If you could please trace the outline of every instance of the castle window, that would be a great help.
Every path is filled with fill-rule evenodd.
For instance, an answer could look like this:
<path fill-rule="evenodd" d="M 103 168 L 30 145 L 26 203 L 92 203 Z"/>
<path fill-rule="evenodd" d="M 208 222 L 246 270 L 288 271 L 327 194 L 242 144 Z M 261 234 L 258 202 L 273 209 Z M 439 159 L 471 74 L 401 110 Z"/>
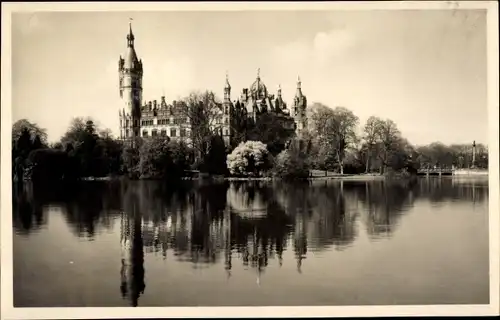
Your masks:
<path fill-rule="evenodd" d="M 153 130 L 152 131 L 152 136 L 155 137 L 157 136 L 157 130 L 155 129 Z"/>
<path fill-rule="evenodd" d="M 126 136 L 128 139 L 129 135 L 129 131 L 130 130 L 126 129 Z"/>
<path fill-rule="evenodd" d="M 181 128 L 180 131 L 180 137 L 185 137 L 186 135 L 186 129 L 185 128 Z"/>
<path fill-rule="evenodd" d="M 224 123 L 227 124 L 228 124 L 228 118 L 225 118 L 225 119 Z"/>
<path fill-rule="evenodd" d="M 126 120 L 126 125 L 128 128 L 129 124 L 129 120 Z M 127 135 L 128 137 L 128 134 Z"/>
<path fill-rule="evenodd" d="M 176 129 L 172 128 L 170 131 L 170 137 L 176 137 Z"/>
<path fill-rule="evenodd" d="M 225 133 L 226 136 L 229 135 L 229 132 L 226 128 Z"/>
<path fill-rule="evenodd" d="M 163 137 L 167 136 L 167 130 L 163 129 L 162 131 L 161 129 L 161 136 L 163 136 Z"/>
<path fill-rule="evenodd" d="M 143 137 L 147 137 L 148 135 L 148 131 L 147 130 L 143 130 L 143 135 L 142 133 Z"/>

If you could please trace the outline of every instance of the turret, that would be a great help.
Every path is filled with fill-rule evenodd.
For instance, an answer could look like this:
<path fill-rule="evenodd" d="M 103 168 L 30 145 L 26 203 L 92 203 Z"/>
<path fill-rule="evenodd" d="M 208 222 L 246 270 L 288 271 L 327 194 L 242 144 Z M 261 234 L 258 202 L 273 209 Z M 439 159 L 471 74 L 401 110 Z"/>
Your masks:
<path fill-rule="evenodd" d="M 302 132 L 307 126 L 306 110 L 307 102 L 306 96 L 302 92 L 300 76 L 298 76 L 297 83 L 296 93 L 294 98 L 293 115 L 295 122 L 297 135 L 300 137 Z"/>
<path fill-rule="evenodd" d="M 225 102 L 229 102 L 231 101 L 230 98 L 231 87 L 228 78 L 228 74 L 226 71 L 226 80 L 224 88 L 224 100 Z"/>

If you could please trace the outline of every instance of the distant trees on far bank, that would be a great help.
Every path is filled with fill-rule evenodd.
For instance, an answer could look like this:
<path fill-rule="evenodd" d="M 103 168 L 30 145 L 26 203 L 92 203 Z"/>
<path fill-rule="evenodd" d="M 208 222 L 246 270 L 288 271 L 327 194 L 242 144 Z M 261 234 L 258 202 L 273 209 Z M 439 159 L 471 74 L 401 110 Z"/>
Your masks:
<path fill-rule="evenodd" d="M 392 120 L 371 116 L 362 126 L 361 135 L 357 134 L 359 119 L 352 111 L 344 107 L 332 108 L 316 103 L 309 107 L 308 126 L 299 138 L 271 114 L 239 134 L 240 143 L 229 147 L 225 145 L 219 130 L 213 130 L 213 124 L 217 106 L 215 94 L 208 92 L 192 94 L 186 98 L 186 114 L 191 122 L 199 124 L 192 132 L 192 142 L 189 146 L 184 142 L 171 140 L 167 137 L 136 138 L 133 144 L 115 139 L 107 129 L 101 128 L 90 118 L 76 118 L 72 120 L 67 130 L 58 142 L 48 145 L 46 130 L 24 119 L 16 122 L 12 128 L 12 172 L 14 180 L 73 180 L 85 177 L 99 177 L 125 175 L 131 178 L 179 179 L 186 170 L 192 169 L 216 175 L 259 176 L 273 176 L 287 179 L 306 178 L 312 169 L 348 174 L 372 173 L 387 174 L 394 172 L 414 172 L 420 168 L 440 167 L 445 168 L 469 168 L 472 163 L 472 145 L 446 145 L 436 142 L 423 146 L 414 146 L 402 136 L 396 124 Z M 477 143 L 475 167 L 488 168 L 488 147 Z M 246 126 L 239 121 L 235 125 Z M 204 108 L 205 104 L 212 106 Z"/>

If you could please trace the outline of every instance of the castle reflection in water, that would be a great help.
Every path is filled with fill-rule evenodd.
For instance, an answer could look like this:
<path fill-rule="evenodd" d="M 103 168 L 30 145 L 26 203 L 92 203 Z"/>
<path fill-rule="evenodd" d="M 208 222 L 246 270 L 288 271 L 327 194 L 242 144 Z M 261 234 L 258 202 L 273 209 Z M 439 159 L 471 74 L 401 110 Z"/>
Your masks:
<path fill-rule="evenodd" d="M 488 182 L 467 181 L 460 183 L 453 179 L 422 179 L 416 182 L 387 182 L 381 181 L 359 182 L 323 181 L 289 184 L 278 182 L 241 182 L 207 183 L 195 181 L 185 181 L 175 186 L 159 182 L 141 181 L 88 182 L 69 186 L 36 187 L 28 184 L 21 188 L 13 188 L 13 220 L 15 232 L 19 234 L 34 232 L 44 227 L 48 218 L 48 206 L 56 205 L 62 208 L 66 221 L 76 236 L 90 240 L 103 231 L 113 230 L 119 222 L 121 249 L 120 291 L 133 306 L 137 306 L 139 297 L 146 290 L 144 259 L 146 254 L 154 254 L 186 262 L 197 268 L 202 268 L 222 261 L 229 279 L 234 263 L 240 263 L 256 274 L 257 283 L 271 260 L 280 266 L 293 261 L 284 261 L 284 251 L 293 250 L 296 268 L 299 273 L 309 251 L 322 251 L 328 249 L 345 250 L 353 243 L 361 226 L 372 241 L 391 236 L 405 212 L 416 201 L 428 201 L 440 204 L 444 198 L 476 202 L 486 201 L 488 196 Z"/>

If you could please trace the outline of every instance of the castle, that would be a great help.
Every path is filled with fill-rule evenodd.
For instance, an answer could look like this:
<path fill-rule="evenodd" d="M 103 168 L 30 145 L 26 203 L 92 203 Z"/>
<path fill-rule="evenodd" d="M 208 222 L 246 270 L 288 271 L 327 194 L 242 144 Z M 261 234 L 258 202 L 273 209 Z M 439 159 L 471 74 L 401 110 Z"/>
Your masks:
<path fill-rule="evenodd" d="M 160 100 L 147 101 L 143 103 L 143 89 L 142 85 L 143 69 L 142 60 L 138 58 L 134 45 L 135 38 L 130 23 L 127 38 L 127 49 L 124 57 L 120 56 L 119 61 L 119 94 L 124 106 L 119 110 L 120 126 L 120 137 L 123 141 L 138 137 L 163 136 L 172 139 L 179 139 L 190 143 L 193 126 L 192 121 L 188 115 L 188 107 L 184 101 L 174 101 L 169 105 L 163 95 Z M 277 91 L 277 95 L 270 94 L 266 86 L 261 80 L 259 69 L 256 79 L 249 88 L 244 88 L 238 100 L 231 102 L 231 87 L 227 74 L 224 89 L 224 97 L 222 103 L 217 103 L 216 108 L 217 112 L 211 128 L 213 132 L 220 134 L 228 147 L 238 134 L 237 124 L 243 120 L 256 122 L 259 116 L 265 113 L 271 112 L 278 116 L 285 126 L 300 135 L 307 124 L 306 113 L 307 100 L 301 89 L 301 81 L 298 77 L 296 92 L 291 110 L 287 106 L 282 97 L 281 86 Z"/>

